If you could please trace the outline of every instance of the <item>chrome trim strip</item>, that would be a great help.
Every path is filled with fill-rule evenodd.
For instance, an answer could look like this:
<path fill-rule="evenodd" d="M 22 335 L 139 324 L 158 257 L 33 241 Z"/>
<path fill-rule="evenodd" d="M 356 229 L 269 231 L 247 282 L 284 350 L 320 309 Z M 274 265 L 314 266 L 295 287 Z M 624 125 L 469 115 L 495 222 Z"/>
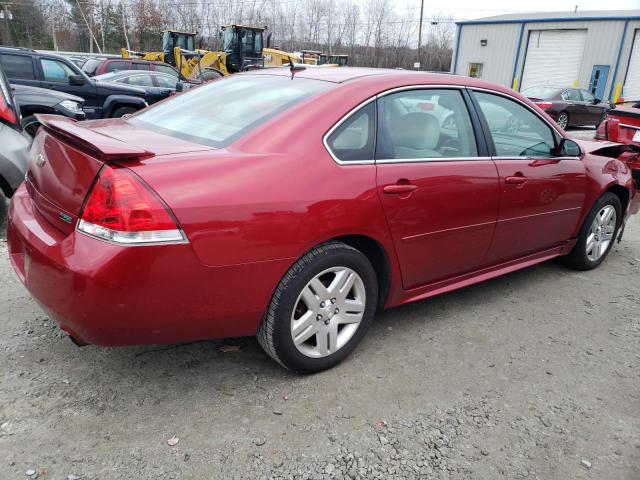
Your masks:
<path fill-rule="evenodd" d="M 440 85 L 430 84 L 428 85 L 412 85 L 399 87 L 395 87 L 391 89 L 387 90 L 376 95 L 376 98 L 380 98 L 397 92 L 409 90 L 420 90 L 443 89 L 452 89 L 461 90 L 466 87 L 459 85 Z"/>
<path fill-rule="evenodd" d="M 356 112 L 370 103 L 376 100 L 377 96 L 374 96 L 357 105 L 357 106 L 352 109 L 337 122 L 323 137 L 323 145 L 334 161 L 339 165 L 367 165 L 376 163 L 374 159 L 366 160 L 358 160 L 344 161 L 339 159 L 332 151 L 327 142 L 328 137 L 345 122 Z"/>
<path fill-rule="evenodd" d="M 432 157 L 430 158 L 400 159 L 384 159 L 376 160 L 376 164 L 382 164 L 405 163 L 422 163 L 443 162 L 466 161 L 470 161 L 491 160 L 491 157 Z"/>
<path fill-rule="evenodd" d="M 567 156 L 549 157 L 535 157 L 527 156 L 529 157 L 522 156 L 524 157 L 514 156 L 495 156 L 491 159 L 498 160 L 527 160 L 531 161 L 542 160 L 580 160 L 580 157 Z"/>
<path fill-rule="evenodd" d="M 526 108 L 543 121 L 557 133 L 559 134 L 561 138 L 569 138 L 564 135 L 558 128 L 550 123 L 543 117 L 539 113 L 534 110 L 528 105 L 516 97 L 499 91 L 484 88 L 480 87 L 467 87 L 466 86 L 467 90 L 484 92 L 501 96 L 511 100 L 515 101 Z"/>
<path fill-rule="evenodd" d="M 640 130 L 640 126 L 631 125 L 629 124 L 619 123 L 619 126 L 631 129 Z"/>

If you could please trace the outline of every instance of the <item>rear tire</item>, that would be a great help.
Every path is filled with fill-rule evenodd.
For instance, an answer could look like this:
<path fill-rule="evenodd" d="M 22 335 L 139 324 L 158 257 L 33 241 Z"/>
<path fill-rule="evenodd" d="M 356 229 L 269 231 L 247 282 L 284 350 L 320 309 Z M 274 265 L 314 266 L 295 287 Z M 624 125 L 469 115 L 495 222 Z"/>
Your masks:
<path fill-rule="evenodd" d="M 120 107 L 116 109 L 112 115 L 112 118 L 119 118 L 127 114 L 130 114 L 135 112 L 139 109 L 137 109 L 133 107 L 123 106 L 125 107 Z"/>
<path fill-rule="evenodd" d="M 590 270 L 599 266 L 608 255 L 616 240 L 623 216 L 622 204 L 618 196 L 610 192 L 606 192 L 596 202 L 586 217 L 579 234 L 577 242 L 569 254 L 563 260 L 565 264 L 577 270 Z"/>
<path fill-rule="evenodd" d="M 375 271 L 366 256 L 354 248 L 343 243 L 334 241 L 319 245 L 299 259 L 282 278 L 275 291 L 257 335 L 257 339 L 267 354 L 287 369 L 299 373 L 313 373 L 328 369 L 340 363 L 353 351 L 364 336 L 374 317 L 378 300 L 378 286 Z"/>
<path fill-rule="evenodd" d="M 556 123 L 560 126 L 562 130 L 565 130 L 569 125 L 569 114 L 563 111 L 558 116 L 557 122 Z"/>
<path fill-rule="evenodd" d="M 215 80 L 217 80 L 223 77 L 223 73 L 217 70 L 216 70 L 208 69 L 210 70 L 205 70 L 201 72 L 198 76 L 198 79 L 202 80 L 203 82 L 207 82 Z"/>

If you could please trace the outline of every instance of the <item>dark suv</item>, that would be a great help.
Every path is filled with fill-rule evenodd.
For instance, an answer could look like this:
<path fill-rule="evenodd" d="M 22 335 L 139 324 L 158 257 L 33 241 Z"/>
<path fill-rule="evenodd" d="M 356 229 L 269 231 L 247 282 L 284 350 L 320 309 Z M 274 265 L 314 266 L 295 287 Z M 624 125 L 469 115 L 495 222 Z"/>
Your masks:
<path fill-rule="evenodd" d="M 87 118 L 98 118 L 119 117 L 125 114 L 134 112 L 148 105 L 145 90 L 137 87 L 105 82 L 99 82 L 89 78 L 78 66 L 68 59 L 58 55 L 40 52 L 29 49 L 9 47 L 0 47 L 0 66 L 12 84 L 19 84 L 45 88 L 78 96 L 85 100 L 83 108 Z"/>

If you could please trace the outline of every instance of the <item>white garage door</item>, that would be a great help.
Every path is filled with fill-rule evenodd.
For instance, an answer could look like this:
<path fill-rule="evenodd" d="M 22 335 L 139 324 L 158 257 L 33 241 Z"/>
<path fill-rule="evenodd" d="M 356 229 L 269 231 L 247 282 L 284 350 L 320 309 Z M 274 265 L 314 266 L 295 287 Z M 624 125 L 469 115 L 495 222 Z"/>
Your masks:
<path fill-rule="evenodd" d="M 535 30 L 530 31 L 524 69 L 520 89 L 523 90 L 528 87 L 542 85 L 570 86 L 577 85 L 586 39 L 586 30 Z"/>
<path fill-rule="evenodd" d="M 636 30 L 627 74 L 624 85 L 623 96 L 627 101 L 640 101 L 640 30 Z"/>

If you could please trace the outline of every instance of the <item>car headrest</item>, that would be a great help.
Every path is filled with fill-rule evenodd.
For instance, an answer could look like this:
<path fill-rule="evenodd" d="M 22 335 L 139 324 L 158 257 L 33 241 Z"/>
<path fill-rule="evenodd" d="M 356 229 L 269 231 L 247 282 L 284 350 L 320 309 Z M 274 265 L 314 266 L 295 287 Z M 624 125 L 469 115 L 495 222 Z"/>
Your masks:
<path fill-rule="evenodd" d="M 440 137 L 440 130 L 439 123 L 435 116 L 424 112 L 411 112 L 397 119 L 390 130 L 391 139 L 395 147 L 404 147 L 418 150 L 429 149 L 433 149 L 438 145 Z"/>

